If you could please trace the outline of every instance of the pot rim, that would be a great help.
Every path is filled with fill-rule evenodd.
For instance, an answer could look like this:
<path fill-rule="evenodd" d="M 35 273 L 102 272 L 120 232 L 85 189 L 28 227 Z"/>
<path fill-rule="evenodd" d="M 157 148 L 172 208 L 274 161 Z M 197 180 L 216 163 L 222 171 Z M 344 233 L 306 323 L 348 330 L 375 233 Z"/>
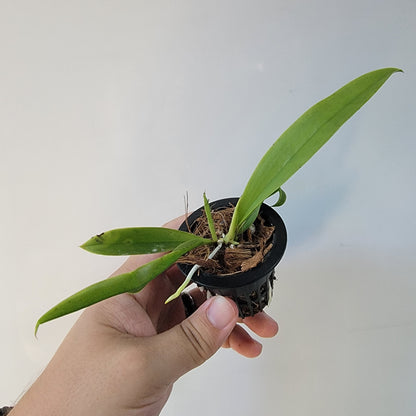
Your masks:
<path fill-rule="evenodd" d="M 287 232 L 283 220 L 277 212 L 267 204 L 263 203 L 260 208 L 259 214 L 266 220 L 266 223 L 275 227 L 272 239 L 273 246 L 264 258 L 263 262 L 248 271 L 235 273 L 226 275 L 215 275 L 206 273 L 201 269 L 193 276 L 192 280 L 199 285 L 214 288 L 231 288 L 244 286 L 256 282 L 272 272 L 283 256 L 287 243 Z M 210 205 L 211 209 L 225 208 L 231 206 L 235 206 L 239 198 L 234 197 L 213 201 Z M 205 208 L 201 207 L 192 213 L 188 218 L 188 223 L 192 226 L 193 223 L 203 212 Z M 180 270 L 185 274 L 193 266 L 178 263 Z M 188 231 L 186 220 L 181 225 L 179 229 L 183 231 Z"/>

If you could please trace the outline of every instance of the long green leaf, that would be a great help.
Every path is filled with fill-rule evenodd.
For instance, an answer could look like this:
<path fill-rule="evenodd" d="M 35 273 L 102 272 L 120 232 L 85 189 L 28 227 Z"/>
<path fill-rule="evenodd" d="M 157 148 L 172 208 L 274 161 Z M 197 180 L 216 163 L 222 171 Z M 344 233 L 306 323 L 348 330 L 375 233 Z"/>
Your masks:
<path fill-rule="evenodd" d="M 102 281 L 95 283 L 65 299 L 40 317 L 36 324 L 35 331 L 36 336 L 39 325 L 89 306 L 103 300 L 122 293 L 134 293 L 139 291 L 148 283 L 167 269 L 183 255 L 194 248 L 205 243 L 200 239 L 194 239 L 183 243 L 171 252 L 148 263 L 131 272 L 112 277 Z"/>
<path fill-rule="evenodd" d="M 349 83 L 325 99 L 319 102 L 309 109 L 284 132 L 263 157 L 253 173 L 236 207 L 229 233 L 226 238 L 226 242 L 232 239 L 242 230 L 243 226 L 247 226 L 247 220 L 263 201 L 280 187 L 318 151 L 344 123 L 368 101 L 392 74 L 402 70 L 394 68 L 384 68 L 363 75 Z"/>
<path fill-rule="evenodd" d="M 80 247 L 95 254 L 110 255 L 129 255 L 153 253 L 171 251 L 181 244 L 188 241 L 199 240 L 201 244 L 210 242 L 209 241 L 190 233 L 167 228 L 155 227 L 138 227 L 134 228 L 124 228 L 111 230 L 95 236 L 90 239 Z"/>
<path fill-rule="evenodd" d="M 204 191 L 203 196 L 204 204 L 204 208 L 209 228 L 212 238 L 213 241 L 216 242 L 218 241 L 218 237 L 217 237 L 214 223 L 211 210 L 210 207 L 209 202 L 206 196 L 206 194 Z"/>

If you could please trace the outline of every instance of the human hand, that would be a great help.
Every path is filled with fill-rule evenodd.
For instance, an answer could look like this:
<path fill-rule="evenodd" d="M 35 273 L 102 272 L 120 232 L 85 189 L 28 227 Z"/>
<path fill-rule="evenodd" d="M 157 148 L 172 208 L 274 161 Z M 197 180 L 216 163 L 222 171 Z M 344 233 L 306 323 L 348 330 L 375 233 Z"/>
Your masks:
<path fill-rule="evenodd" d="M 183 304 L 180 298 L 165 305 L 164 301 L 179 287 L 183 280 L 183 274 L 174 266 L 155 279 L 137 294 L 123 294 L 106 300 L 86 309 L 69 333 L 43 373 L 12 411 L 11 416 L 30 414 L 34 416 L 65 415 L 158 415 L 169 396 L 174 382 L 182 375 L 201 364 L 214 354 L 221 346 L 228 347 L 247 357 L 257 357 L 261 352 L 261 344 L 252 338 L 237 322 L 243 323 L 260 337 L 272 337 L 278 332 L 277 323 L 264 312 L 243 320 L 239 319 L 236 305 L 229 299 L 218 296 L 205 300 L 201 291 L 193 289 L 192 296 L 199 307 L 190 317 L 186 318 Z M 131 256 L 113 275 L 133 270 L 158 255 Z M 165 225 L 170 228 L 176 228 L 183 222 L 180 218 Z"/>

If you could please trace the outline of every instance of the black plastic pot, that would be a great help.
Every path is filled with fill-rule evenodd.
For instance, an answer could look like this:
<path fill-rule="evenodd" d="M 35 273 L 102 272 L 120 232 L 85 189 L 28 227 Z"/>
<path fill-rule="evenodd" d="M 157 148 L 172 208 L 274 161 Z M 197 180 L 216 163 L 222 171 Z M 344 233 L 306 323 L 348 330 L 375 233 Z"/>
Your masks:
<path fill-rule="evenodd" d="M 209 274 L 200 269 L 195 274 L 192 279 L 199 287 L 203 287 L 209 294 L 226 296 L 232 298 L 238 307 L 240 317 L 252 316 L 261 311 L 268 305 L 271 300 L 273 292 L 273 283 L 275 279 L 275 268 L 283 256 L 287 242 L 287 233 L 284 223 L 282 219 L 273 208 L 265 204 L 262 204 L 259 215 L 265 220 L 266 225 L 276 227 L 272 237 L 273 247 L 266 255 L 262 263 L 255 267 L 245 272 L 240 272 L 223 276 Z M 237 204 L 238 198 L 227 198 L 210 203 L 211 210 L 220 210 Z M 192 229 L 192 225 L 199 216 L 203 215 L 204 209 L 200 208 L 190 215 L 188 219 L 188 223 Z M 178 264 L 181 271 L 187 276 L 192 266 L 187 264 Z M 181 225 L 180 230 L 185 231 L 189 231 L 185 222 Z"/>

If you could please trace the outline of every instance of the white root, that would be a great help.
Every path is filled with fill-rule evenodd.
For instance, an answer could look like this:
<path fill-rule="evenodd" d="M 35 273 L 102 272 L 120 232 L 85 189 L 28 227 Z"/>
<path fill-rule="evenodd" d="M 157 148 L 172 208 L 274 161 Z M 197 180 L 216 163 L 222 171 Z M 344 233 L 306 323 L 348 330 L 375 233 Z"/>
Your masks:
<path fill-rule="evenodd" d="M 173 294 L 165 301 L 165 305 L 166 304 L 180 296 L 182 292 L 187 286 L 196 272 L 201 266 L 197 264 L 195 264 L 190 271 L 184 281 L 174 294 Z M 211 259 L 215 257 L 215 256 L 221 248 L 222 246 L 222 242 L 219 242 L 216 248 L 212 251 L 208 257 L 208 259 Z"/>

